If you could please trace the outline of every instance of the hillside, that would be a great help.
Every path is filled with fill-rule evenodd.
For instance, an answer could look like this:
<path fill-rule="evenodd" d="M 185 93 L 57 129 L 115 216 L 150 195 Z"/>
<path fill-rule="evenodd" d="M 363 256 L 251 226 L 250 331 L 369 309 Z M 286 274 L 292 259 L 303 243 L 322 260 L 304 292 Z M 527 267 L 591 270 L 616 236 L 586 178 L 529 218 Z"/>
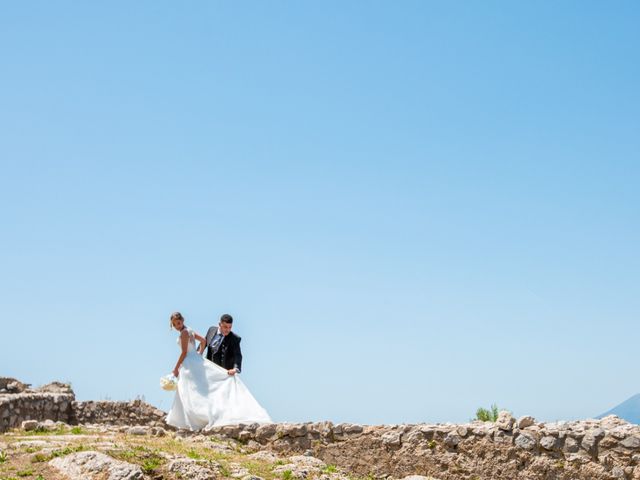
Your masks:
<path fill-rule="evenodd" d="M 615 415 L 633 424 L 640 424 L 640 394 L 636 394 L 608 411 L 595 418 L 603 418 L 609 415 Z"/>

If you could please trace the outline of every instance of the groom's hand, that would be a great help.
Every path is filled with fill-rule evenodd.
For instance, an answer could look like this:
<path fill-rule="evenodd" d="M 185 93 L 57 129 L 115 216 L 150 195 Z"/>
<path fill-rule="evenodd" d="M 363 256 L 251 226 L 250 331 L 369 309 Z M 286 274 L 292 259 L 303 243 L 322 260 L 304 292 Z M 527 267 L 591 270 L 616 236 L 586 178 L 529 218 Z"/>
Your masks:
<path fill-rule="evenodd" d="M 236 374 L 237 372 L 238 371 L 234 368 L 235 369 L 231 369 L 227 371 L 228 375 L 232 376 Z"/>

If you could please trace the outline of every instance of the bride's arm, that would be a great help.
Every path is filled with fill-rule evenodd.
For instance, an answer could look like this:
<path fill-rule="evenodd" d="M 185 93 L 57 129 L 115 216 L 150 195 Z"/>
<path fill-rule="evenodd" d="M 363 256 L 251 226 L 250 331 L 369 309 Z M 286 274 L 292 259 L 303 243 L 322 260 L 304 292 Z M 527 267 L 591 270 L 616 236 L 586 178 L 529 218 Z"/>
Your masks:
<path fill-rule="evenodd" d="M 180 337 L 181 345 L 181 353 L 179 358 L 173 371 L 173 375 L 177 378 L 179 373 L 179 369 L 187 354 L 188 350 L 189 337 L 188 332 L 185 328 L 181 333 Z"/>
<path fill-rule="evenodd" d="M 201 354 L 202 354 L 205 349 L 206 345 L 206 339 L 195 332 L 194 331 L 194 336 L 200 343 L 200 345 L 198 349 L 198 353 Z"/>

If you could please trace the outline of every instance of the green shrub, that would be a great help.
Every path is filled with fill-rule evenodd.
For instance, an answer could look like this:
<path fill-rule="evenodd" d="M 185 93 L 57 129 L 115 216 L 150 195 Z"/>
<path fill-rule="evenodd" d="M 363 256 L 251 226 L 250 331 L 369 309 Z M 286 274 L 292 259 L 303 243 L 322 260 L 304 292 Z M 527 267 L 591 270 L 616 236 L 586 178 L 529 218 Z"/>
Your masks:
<path fill-rule="evenodd" d="M 481 407 L 477 409 L 475 419 L 478 420 L 488 422 L 494 422 L 497 420 L 499 411 L 497 404 L 492 404 L 490 410 Z"/>

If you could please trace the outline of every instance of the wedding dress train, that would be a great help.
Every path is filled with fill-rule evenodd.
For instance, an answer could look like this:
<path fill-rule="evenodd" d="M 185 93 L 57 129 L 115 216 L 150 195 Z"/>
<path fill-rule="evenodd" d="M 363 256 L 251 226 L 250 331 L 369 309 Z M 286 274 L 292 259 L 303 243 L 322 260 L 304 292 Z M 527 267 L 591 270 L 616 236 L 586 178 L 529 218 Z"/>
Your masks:
<path fill-rule="evenodd" d="M 238 375 L 229 376 L 227 370 L 204 358 L 197 353 L 195 345 L 195 338 L 192 330 L 188 329 L 189 336 L 188 351 L 180 369 L 177 384 L 177 389 L 172 407 L 167 416 L 166 420 L 169 425 L 194 431 L 229 424 L 271 423 L 271 419 L 265 409 L 260 406 Z M 180 336 L 177 343 L 180 345 Z"/>

